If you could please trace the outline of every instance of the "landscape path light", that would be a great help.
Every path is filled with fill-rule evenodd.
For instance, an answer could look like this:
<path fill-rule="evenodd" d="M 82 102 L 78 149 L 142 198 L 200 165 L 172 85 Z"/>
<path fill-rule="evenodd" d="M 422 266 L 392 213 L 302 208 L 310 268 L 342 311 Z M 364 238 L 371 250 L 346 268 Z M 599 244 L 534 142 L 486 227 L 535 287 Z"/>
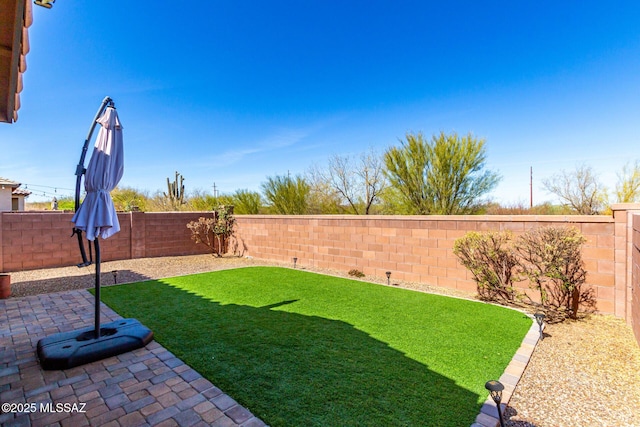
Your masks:
<path fill-rule="evenodd" d="M 297 262 L 298 258 L 297 257 L 293 257 L 293 266 L 295 270 Z"/>
<path fill-rule="evenodd" d="M 384 274 L 386 274 L 387 280 L 387 284 L 390 285 L 390 281 L 391 271 L 388 271 Z"/>
<path fill-rule="evenodd" d="M 502 416 L 501 405 L 500 405 L 502 397 L 502 392 L 504 389 L 504 385 L 498 381 L 494 380 L 486 382 L 485 387 L 490 393 L 490 395 L 497 407 L 500 424 L 501 427 L 505 427 L 504 421 Z"/>
<path fill-rule="evenodd" d="M 114 284 L 117 284 L 117 275 L 118 271 L 117 270 L 113 270 L 112 273 L 114 280 Z"/>
<path fill-rule="evenodd" d="M 543 324 L 545 317 L 544 313 L 538 312 L 537 311 L 534 315 L 535 319 L 539 326 L 540 339 L 541 341 L 544 337 L 543 332 Z"/>

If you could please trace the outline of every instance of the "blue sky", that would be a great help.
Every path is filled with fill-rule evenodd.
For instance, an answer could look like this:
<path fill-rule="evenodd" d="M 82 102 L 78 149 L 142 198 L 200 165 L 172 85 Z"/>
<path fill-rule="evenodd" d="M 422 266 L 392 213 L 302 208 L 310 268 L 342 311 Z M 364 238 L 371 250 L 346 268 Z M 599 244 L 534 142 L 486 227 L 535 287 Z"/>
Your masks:
<path fill-rule="evenodd" d="M 412 131 L 430 135 L 441 132 L 471 133 L 486 140 L 488 167 L 504 177 L 490 197 L 501 203 L 529 202 L 529 173 L 533 166 L 534 203 L 555 199 L 542 188 L 541 180 L 583 164 L 591 165 L 611 190 L 624 163 L 640 158 L 640 3 L 633 1 L 446 2 L 408 1 L 276 1 L 146 2 L 115 0 L 107 2 L 58 0 L 50 10 L 35 6 L 19 120 L 12 125 L 0 124 L 0 176 L 31 185 L 31 201 L 50 199 L 52 193 L 71 196 L 82 143 L 101 100 L 108 95 L 114 99 L 124 128 L 125 174 L 121 184 L 152 192 L 166 189 L 166 179 L 181 171 L 188 191 L 217 189 L 229 193 L 241 188 L 258 190 L 268 176 L 304 173 L 313 163 L 323 165 L 331 154 L 358 154 L 371 147 L 382 152 Z"/>

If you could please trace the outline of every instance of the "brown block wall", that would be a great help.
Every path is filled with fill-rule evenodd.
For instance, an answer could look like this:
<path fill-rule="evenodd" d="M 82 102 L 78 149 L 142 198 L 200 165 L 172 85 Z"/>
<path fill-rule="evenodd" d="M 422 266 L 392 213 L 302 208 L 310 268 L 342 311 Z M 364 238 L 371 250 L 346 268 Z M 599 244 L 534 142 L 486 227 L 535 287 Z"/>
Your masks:
<path fill-rule="evenodd" d="M 59 213 L 14 213 L 2 212 L 0 216 L 1 220 L 0 227 L 2 231 L 2 265 L 3 271 L 10 271 L 36 269 L 64 265 L 73 265 L 81 262 L 76 238 L 71 239 L 72 226 L 71 219 L 73 214 Z"/>
<path fill-rule="evenodd" d="M 76 265 L 82 261 L 76 236 L 71 237 L 73 226 L 71 220 L 74 214 L 61 212 L 0 212 L 0 269 L 5 272 Z M 194 244 L 190 237 L 191 233 L 186 227 L 187 223 L 207 214 L 202 212 L 150 213 L 118 213 L 121 231 L 108 239 L 100 239 L 101 256 L 103 261 L 149 257 L 198 254 L 207 253 L 204 246 Z M 88 255 L 88 247 L 85 239 L 85 247 Z"/>
<path fill-rule="evenodd" d="M 144 235 L 144 257 L 152 257 L 186 255 L 202 254 L 207 253 L 206 246 L 202 245 L 196 245 L 191 238 L 191 232 L 186 226 L 186 224 L 199 218 L 205 216 L 211 216 L 211 212 L 159 212 L 157 213 L 133 213 L 137 216 L 143 215 L 145 231 L 139 235 Z"/>

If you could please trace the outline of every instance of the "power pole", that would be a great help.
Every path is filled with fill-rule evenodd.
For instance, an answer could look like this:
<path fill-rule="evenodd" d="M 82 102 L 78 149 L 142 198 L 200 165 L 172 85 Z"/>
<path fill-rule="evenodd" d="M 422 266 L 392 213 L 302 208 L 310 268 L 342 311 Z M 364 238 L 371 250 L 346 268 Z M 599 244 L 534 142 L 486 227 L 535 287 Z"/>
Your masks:
<path fill-rule="evenodd" d="M 530 208 L 533 208 L 533 189 L 532 191 L 533 185 L 533 180 L 532 165 L 530 168 Z"/>
<path fill-rule="evenodd" d="M 217 198 L 217 190 L 218 192 L 216 185 L 214 181 L 213 186 L 213 192 L 214 198 Z"/>

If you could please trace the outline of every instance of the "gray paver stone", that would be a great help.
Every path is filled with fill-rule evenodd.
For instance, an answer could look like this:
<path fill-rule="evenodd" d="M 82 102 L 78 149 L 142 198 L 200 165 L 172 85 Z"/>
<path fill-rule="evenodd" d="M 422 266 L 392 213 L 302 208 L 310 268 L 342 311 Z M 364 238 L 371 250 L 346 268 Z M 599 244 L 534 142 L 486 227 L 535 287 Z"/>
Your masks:
<path fill-rule="evenodd" d="M 147 417 L 147 422 L 152 425 L 157 424 L 170 418 L 176 415 L 180 412 L 175 406 L 171 406 L 155 413 Z"/>
<path fill-rule="evenodd" d="M 238 404 L 237 403 L 237 402 L 227 395 L 223 394 L 209 400 L 221 410 L 224 411 Z"/>
<path fill-rule="evenodd" d="M 130 400 L 128 396 L 124 393 L 120 393 L 120 394 L 115 395 L 105 399 L 105 402 L 110 409 L 113 409 L 124 406 L 125 404 L 130 403 Z"/>
<path fill-rule="evenodd" d="M 206 401 L 206 398 L 200 394 L 197 394 L 190 397 L 177 404 L 176 407 L 181 410 L 185 410 L 190 409 L 203 402 Z"/>
<path fill-rule="evenodd" d="M 4 427 L 30 427 L 31 423 L 28 415 L 27 414 L 23 414 L 13 419 L 2 424 L 3 426 Z"/>
<path fill-rule="evenodd" d="M 253 417 L 248 420 L 242 424 L 242 427 L 266 427 L 266 425 L 263 421 L 258 418 Z"/>
<path fill-rule="evenodd" d="M 249 419 L 253 416 L 247 409 L 239 405 L 236 405 L 225 411 L 225 415 L 229 416 L 233 421 L 239 424 L 243 423 Z"/>
<path fill-rule="evenodd" d="M 183 411 L 173 417 L 176 421 L 180 427 L 191 427 L 196 424 L 202 420 L 199 414 L 198 414 L 192 409 L 188 409 Z"/>
<path fill-rule="evenodd" d="M 223 416 L 216 420 L 210 425 L 213 427 L 235 427 L 236 425 L 229 417 Z"/>

